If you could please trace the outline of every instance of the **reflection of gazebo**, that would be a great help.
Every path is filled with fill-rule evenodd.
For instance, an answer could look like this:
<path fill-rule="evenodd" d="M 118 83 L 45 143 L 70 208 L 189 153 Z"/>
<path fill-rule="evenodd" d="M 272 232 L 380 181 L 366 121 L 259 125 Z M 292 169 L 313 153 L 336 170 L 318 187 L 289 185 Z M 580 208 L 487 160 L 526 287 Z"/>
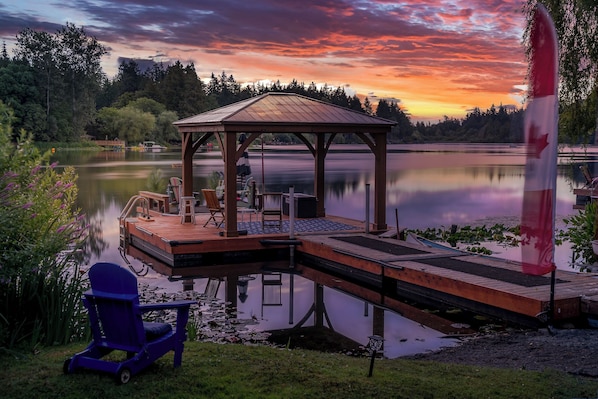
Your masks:
<path fill-rule="evenodd" d="M 263 95 L 226 106 L 174 122 L 182 137 L 182 188 L 184 196 L 191 196 L 194 190 L 192 162 L 194 153 L 214 135 L 221 149 L 224 162 L 225 187 L 236 187 L 236 163 L 251 143 L 263 133 L 292 133 L 305 144 L 314 157 L 315 162 L 314 183 L 314 191 L 317 198 L 317 217 L 325 217 L 324 191 L 325 159 L 328 150 L 337 133 L 355 133 L 370 149 L 375 157 L 374 210 L 373 229 L 386 229 L 385 199 L 386 195 L 386 136 L 395 122 L 367 115 L 363 113 L 294 94 L 282 93 L 268 93 Z M 227 211 L 225 223 L 225 235 L 229 237 L 238 236 L 237 225 L 237 212 Z M 224 201 L 225 209 L 236 210 L 236 190 L 226 190 Z M 237 136 L 241 133 L 247 133 L 247 138 L 237 149 Z M 311 142 L 305 134 L 314 134 L 316 143 Z M 194 138 L 193 133 L 199 133 L 199 137 Z"/>

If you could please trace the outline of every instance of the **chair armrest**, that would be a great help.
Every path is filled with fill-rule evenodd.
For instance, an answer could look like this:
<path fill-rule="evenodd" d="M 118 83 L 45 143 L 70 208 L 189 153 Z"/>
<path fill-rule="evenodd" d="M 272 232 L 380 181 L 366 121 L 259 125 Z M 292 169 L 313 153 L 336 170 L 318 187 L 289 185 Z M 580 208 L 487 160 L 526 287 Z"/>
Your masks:
<path fill-rule="evenodd" d="M 189 309 L 192 304 L 196 304 L 198 301 L 186 300 L 181 300 L 177 301 L 174 301 L 162 303 L 156 303 L 139 305 L 139 309 L 143 312 L 148 312 L 156 310 L 173 309 L 177 309 L 176 322 L 176 328 L 175 333 L 184 341 L 186 338 L 186 328 L 189 317 Z"/>

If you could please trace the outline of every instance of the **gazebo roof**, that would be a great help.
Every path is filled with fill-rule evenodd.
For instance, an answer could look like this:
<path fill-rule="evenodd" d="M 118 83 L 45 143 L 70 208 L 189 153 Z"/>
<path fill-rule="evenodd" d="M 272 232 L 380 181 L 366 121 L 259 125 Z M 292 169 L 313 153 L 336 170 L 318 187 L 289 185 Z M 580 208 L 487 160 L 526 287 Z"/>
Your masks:
<path fill-rule="evenodd" d="M 271 92 L 174 122 L 180 131 L 200 132 L 229 131 L 253 131 L 282 133 L 339 132 L 386 133 L 397 122 L 368 115 L 364 113 L 292 93 Z"/>
<path fill-rule="evenodd" d="M 326 154 L 336 134 L 343 133 L 356 134 L 370 149 L 374 155 L 375 172 L 374 181 L 374 229 L 386 229 L 385 211 L 386 181 L 386 136 L 397 122 L 368 115 L 363 113 L 292 93 L 268 93 L 174 122 L 181 135 L 182 141 L 182 191 L 184 196 L 191 196 L 193 192 L 193 155 L 201 145 L 215 135 L 224 161 L 224 177 L 225 187 L 236 183 L 237 161 L 249 145 L 264 133 L 281 133 L 294 134 L 308 147 L 314 158 L 315 167 L 314 176 L 314 193 L 317 199 L 317 217 L 325 217 L 324 167 Z M 239 235 L 237 228 L 237 215 L 234 211 L 225 213 L 226 236 L 235 237 Z M 237 210 L 236 190 L 225 190 L 224 205 L 227 210 Z M 242 132 L 250 134 L 240 146 L 237 142 L 237 134 Z M 194 133 L 200 133 L 198 139 L 194 141 Z M 305 134 L 313 134 L 315 137 L 306 137 Z"/>

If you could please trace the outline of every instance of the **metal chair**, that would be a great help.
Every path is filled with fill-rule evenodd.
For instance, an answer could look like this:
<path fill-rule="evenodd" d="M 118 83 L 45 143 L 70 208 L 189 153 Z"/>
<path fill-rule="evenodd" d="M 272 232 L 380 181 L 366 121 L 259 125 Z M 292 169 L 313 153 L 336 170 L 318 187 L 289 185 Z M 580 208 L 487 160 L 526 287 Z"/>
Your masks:
<path fill-rule="evenodd" d="M 272 226 L 276 227 L 280 230 L 282 227 L 282 193 L 262 193 L 262 211 L 261 209 L 262 216 L 262 227 L 263 231 L 266 227 Z"/>

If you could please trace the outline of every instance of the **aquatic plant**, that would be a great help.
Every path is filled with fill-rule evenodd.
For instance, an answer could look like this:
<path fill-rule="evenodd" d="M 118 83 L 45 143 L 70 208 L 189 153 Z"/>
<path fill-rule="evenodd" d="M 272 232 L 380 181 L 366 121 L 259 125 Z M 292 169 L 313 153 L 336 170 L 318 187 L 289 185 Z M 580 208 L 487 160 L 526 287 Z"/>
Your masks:
<path fill-rule="evenodd" d="M 162 170 L 158 168 L 156 168 L 149 174 L 147 179 L 146 186 L 146 190 L 157 193 L 162 193 L 166 191 L 167 186 L 167 182 L 164 178 Z"/>
<path fill-rule="evenodd" d="M 507 247 L 518 246 L 520 242 L 519 231 L 519 226 L 511 227 L 507 227 L 502 224 L 496 224 L 489 227 L 485 225 L 479 226 L 464 226 L 460 228 L 455 224 L 448 228 L 443 227 L 439 228 L 428 228 L 424 230 L 407 230 L 407 232 L 412 232 L 428 240 L 448 243 L 453 247 L 457 247 L 458 244 L 470 244 L 465 249 L 466 251 L 488 255 L 492 255 L 492 251 L 481 245 L 484 242 L 494 242 Z"/>

